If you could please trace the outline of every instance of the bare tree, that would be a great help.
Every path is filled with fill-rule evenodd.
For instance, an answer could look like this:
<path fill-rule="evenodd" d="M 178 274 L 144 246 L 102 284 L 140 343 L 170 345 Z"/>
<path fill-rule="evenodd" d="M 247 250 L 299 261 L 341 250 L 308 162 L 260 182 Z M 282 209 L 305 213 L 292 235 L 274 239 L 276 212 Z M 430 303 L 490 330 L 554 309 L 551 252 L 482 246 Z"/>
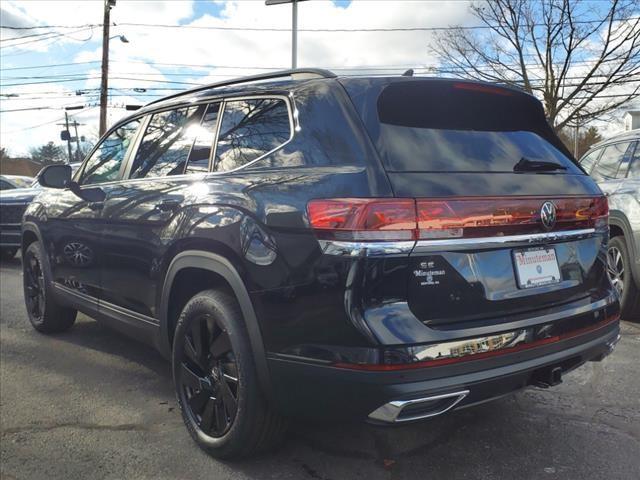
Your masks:
<path fill-rule="evenodd" d="M 577 122 L 582 123 L 610 112 L 640 96 L 640 5 L 637 0 L 613 0 L 606 2 L 585 2 L 578 0 L 491 0 L 470 5 L 471 12 L 479 21 L 479 28 L 459 28 L 437 35 L 432 47 L 433 52 L 442 58 L 444 71 L 458 76 L 515 85 L 541 98 L 550 124 L 558 131 L 569 124 Z"/>

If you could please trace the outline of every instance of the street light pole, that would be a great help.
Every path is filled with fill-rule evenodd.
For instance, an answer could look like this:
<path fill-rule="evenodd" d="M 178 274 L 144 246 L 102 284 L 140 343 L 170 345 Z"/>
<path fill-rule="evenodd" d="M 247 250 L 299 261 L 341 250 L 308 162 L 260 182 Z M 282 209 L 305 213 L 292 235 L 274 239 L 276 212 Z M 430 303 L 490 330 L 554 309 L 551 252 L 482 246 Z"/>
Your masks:
<path fill-rule="evenodd" d="M 104 0 L 103 34 L 102 51 L 101 81 L 100 94 L 100 107 L 99 130 L 99 136 L 102 136 L 106 130 L 107 118 L 108 84 L 108 72 L 109 50 L 110 11 L 117 1 L 114 0 Z"/>
<path fill-rule="evenodd" d="M 292 5 L 292 69 L 297 68 L 297 25 L 298 21 L 297 4 L 303 0 L 265 0 L 265 5 L 267 6 L 291 3 Z"/>
<path fill-rule="evenodd" d="M 292 69 L 297 68 L 297 0 L 292 0 Z"/>

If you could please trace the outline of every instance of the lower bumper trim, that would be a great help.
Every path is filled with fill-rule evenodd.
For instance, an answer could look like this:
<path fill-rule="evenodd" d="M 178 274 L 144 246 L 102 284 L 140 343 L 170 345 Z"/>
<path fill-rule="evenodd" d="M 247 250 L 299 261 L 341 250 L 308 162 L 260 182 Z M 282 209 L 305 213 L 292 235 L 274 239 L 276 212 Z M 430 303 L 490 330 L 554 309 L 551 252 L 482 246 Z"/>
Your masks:
<path fill-rule="evenodd" d="M 469 389 L 456 392 L 408 400 L 399 400 L 391 401 L 383 405 L 369 414 L 368 419 L 386 423 L 393 423 L 406 422 L 423 419 L 440 415 L 452 409 L 459 403 L 469 394 Z"/>

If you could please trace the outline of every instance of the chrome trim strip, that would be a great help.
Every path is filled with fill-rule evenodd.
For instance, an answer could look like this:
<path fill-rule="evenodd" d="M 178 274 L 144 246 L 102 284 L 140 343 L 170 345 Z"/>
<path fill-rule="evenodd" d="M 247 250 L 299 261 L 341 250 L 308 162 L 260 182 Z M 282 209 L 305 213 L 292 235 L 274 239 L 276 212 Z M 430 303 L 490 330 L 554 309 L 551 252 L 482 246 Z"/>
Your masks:
<path fill-rule="evenodd" d="M 323 240 L 319 240 L 320 246 L 323 253 L 329 255 L 357 257 L 363 256 L 366 257 L 372 257 L 396 255 L 408 255 L 412 250 L 417 242 L 413 241 L 375 242 L 358 242 Z"/>
<path fill-rule="evenodd" d="M 56 282 L 52 282 L 53 287 L 63 293 L 72 296 L 74 296 L 91 304 L 99 311 L 104 310 L 127 316 L 135 320 L 155 326 L 159 325 L 158 320 L 128 309 L 97 298 L 72 289 L 66 286 Z"/>
<path fill-rule="evenodd" d="M 374 420 L 387 423 L 394 423 L 407 422 L 437 416 L 447 412 L 453 408 L 465 398 L 469 394 L 469 390 L 462 390 L 462 391 L 409 400 L 398 400 L 389 402 L 383 405 L 369 414 L 368 418 Z M 399 418 L 403 409 L 407 406 L 449 399 L 453 401 L 445 406 L 430 412 Z"/>
<path fill-rule="evenodd" d="M 473 247 L 474 248 L 487 248 L 508 246 L 512 244 L 532 244 L 586 238 L 596 234 L 596 228 L 586 228 L 588 229 L 573 230 L 533 234 L 515 235 L 496 237 L 464 238 L 453 239 L 419 240 L 416 245 L 413 254 L 436 251 L 444 248 L 448 249 L 452 248 L 456 249 Z"/>

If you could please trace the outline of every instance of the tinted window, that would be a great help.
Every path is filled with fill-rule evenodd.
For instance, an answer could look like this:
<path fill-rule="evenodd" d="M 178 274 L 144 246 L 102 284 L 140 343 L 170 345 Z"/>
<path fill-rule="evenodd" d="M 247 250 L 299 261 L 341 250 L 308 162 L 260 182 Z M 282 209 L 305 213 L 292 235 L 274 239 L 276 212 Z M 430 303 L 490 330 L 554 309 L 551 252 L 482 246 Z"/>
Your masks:
<path fill-rule="evenodd" d="M 0 178 L 0 190 L 11 189 L 15 188 L 14 187 L 12 184 L 4 180 L 1 180 Z"/>
<path fill-rule="evenodd" d="M 597 149 L 583 157 L 580 161 L 580 164 L 587 173 L 591 173 L 591 170 L 596 161 L 597 161 L 598 157 L 602 151 L 601 149 Z"/>
<path fill-rule="evenodd" d="M 286 142 L 290 137 L 291 132 L 288 111 L 285 101 L 280 99 L 252 99 L 248 100 L 228 101 L 225 106 L 216 152 L 214 171 L 227 171 L 235 169 L 252 161 L 276 148 Z"/>
<path fill-rule="evenodd" d="M 190 150 L 199 128 L 199 123 L 204 107 L 187 107 L 153 114 L 144 135 L 131 169 L 130 178 L 157 177 L 184 174 Z"/>
<path fill-rule="evenodd" d="M 388 169 L 392 171 L 477 172 L 512 172 L 515 166 L 522 158 L 555 162 L 565 167 L 573 173 L 578 173 L 574 164 L 559 150 L 535 133 L 526 131 L 506 131 L 502 132 L 488 131 L 447 130 L 407 127 L 381 124 L 378 147 Z"/>
<path fill-rule="evenodd" d="M 142 121 L 139 118 L 119 127 L 110 134 L 99 146 L 94 152 L 85 165 L 80 180 L 80 184 L 92 184 L 118 180 L 120 167 L 124 159 L 130 143 L 134 136 L 137 129 Z"/>
<path fill-rule="evenodd" d="M 512 90 L 483 84 L 434 80 L 410 80 L 388 84 L 379 95 L 376 104 L 377 124 L 367 119 L 367 126 L 388 170 L 408 172 L 513 172 L 515 165 L 523 159 L 557 163 L 566 168 L 556 173 L 583 173 L 572 161 L 569 153 L 548 125 L 541 104 L 531 96 Z"/>
<path fill-rule="evenodd" d="M 640 142 L 636 142 L 635 150 L 631 165 L 628 174 L 628 178 L 640 179 Z"/>
<path fill-rule="evenodd" d="M 618 169 L 629 146 L 629 143 L 618 143 L 616 144 L 606 146 L 599 160 L 591 174 L 594 179 L 601 181 L 613 179 L 617 178 Z"/>
<path fill-rule="evenodd" d="M 194 173 L 207 172 L 209 168 L 209 162 L 214 143 L 220 104 L 216 103 L 208 106 L 200 126 L 196 128 L 195 140 L 192 148 L 189 157 L 186 173 Z"/>

